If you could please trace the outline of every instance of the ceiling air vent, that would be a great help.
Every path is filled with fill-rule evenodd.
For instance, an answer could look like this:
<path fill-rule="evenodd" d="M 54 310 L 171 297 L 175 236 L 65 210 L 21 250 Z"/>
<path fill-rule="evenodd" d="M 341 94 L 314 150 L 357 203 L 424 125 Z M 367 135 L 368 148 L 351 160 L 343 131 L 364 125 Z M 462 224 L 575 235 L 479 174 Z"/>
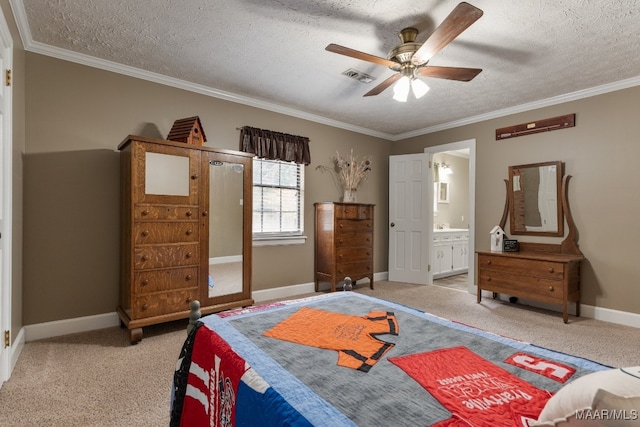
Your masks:
<path fill-rule="evenodd" d="M 346 76 L 354 79 L 359 81 L 363 83 L 369 83 L 376 79 L 375 78 L 375 77 L 369 75 L 351 68 L 343 72 L 342 74 Z"/>

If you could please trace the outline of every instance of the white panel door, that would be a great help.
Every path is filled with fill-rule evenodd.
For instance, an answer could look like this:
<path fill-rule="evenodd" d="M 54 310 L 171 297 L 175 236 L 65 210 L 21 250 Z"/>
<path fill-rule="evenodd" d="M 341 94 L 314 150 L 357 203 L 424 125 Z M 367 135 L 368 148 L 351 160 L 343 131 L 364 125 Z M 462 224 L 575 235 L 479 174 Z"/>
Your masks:
<path fill-rule="evenodd" d="M 430 190 L 431 186 L 428 154 L 421 153 L 417 154 L 390 156 L 389 183 L 389 280 L 394 281 L 421 284 L 431 283 L 429 263 L 429 241 L 432 228 L 433 218 L 432 207 L 430 201 L 431 194 Z"/>
<path fill-rule="evenodd" d="M 5 348 L 5 331 L 11 331 L 11 248 L 12 240 L 11 236 L 12 218 L 12 150 L 11 127 L 11 87 L 5 79 L 7 70 L 11 70 L 12 54 L 12 41 L 8 26 L 0 9 L 0 73 L 2 81 L 0 83 L 0 212 L 0 330 L 2 337 L 0 344 L 0 386 L 11 376 L 11 360 L 9 348 Z"/>

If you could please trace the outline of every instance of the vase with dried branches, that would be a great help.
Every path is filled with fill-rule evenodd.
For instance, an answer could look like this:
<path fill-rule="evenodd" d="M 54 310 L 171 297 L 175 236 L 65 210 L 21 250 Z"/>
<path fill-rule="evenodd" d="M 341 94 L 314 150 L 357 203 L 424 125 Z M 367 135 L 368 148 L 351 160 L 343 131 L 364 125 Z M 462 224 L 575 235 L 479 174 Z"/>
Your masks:
<path fill-rule="evenodd" d="M 361 159 L 354 155 L 352 149 L 349 155 L 344 158 L 338 151 L 332 159 L 333 166 L 320 165 L 315 168 L 325 172 L 330 172 L 336 184 L 343 192 L 343 202 L 356 202 L 357 187 L 364 181 L 365 181 L 371 171 L 372 160 L 370 156 L 363 156 Z"/>

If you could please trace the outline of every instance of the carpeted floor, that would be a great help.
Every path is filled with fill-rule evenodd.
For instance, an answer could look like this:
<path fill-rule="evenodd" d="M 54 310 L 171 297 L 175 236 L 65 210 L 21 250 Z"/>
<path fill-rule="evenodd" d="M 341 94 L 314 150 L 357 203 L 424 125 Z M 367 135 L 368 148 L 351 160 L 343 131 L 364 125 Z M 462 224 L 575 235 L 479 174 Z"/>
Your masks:
<path fill-rule="evenodd" d="M 186 320 L 145 328 L 143 342 L 130 346 L 128 332 L 118 327 L 27 343 L 11 378 L 0 388 L 0 426 L 168 426 L 171 383 L 176 360 L 186 333 Z M 559 313 L 529 308 L 488 299 L 477 305 L 474 295 L 440 286 L 426 286 L 380 281 L 372 291 L 367 285 L 357 285 L 356 291 L 427 311 L 433 314 L 555 350 L 583 357 L 615 367 L 640 365 L 640 355 L 637 351 L 638 329 L 590 319 L 570 317 L 570 324 L 564 324 Z"/>

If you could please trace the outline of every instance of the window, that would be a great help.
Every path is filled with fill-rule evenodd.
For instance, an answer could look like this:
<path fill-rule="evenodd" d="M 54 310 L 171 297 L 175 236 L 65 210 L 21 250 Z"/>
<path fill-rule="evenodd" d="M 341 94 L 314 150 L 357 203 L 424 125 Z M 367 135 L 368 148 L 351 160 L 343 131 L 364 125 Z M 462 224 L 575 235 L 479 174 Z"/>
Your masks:
<path fill-rule="evenodd" d="M 254 240 L 283 240 L 289 238 L 301 237 L 303 233 L 304 177 L 303 165 L 290 162 L 253 158 L 253 234 Z"/>

